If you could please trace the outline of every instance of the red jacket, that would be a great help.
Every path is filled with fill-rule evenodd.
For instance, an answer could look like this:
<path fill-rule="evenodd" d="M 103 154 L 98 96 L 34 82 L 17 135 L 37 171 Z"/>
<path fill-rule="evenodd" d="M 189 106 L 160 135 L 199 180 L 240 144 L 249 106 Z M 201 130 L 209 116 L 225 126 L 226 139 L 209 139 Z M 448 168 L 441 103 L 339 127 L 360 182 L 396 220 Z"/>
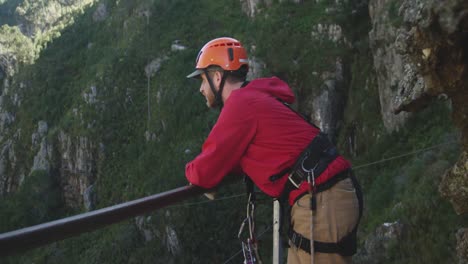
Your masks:
<path fill-rule="evenodd" d="M 273 182 L 269 181 L 269 177 L 293 165 L 303 150 L 320 131 L 312 126 L 299 116 L 276 99 L 277 98 L 292 104 L 295 98 L 293 93 L 286 83 L 277 78 L 270 78 L 256 79 L 243 88 L 232 91 L 228 99 L 224 102 L 224 106 L 216 123 L 202 147 L 201 153 L 193 160 L 186 165 L 186 177 L 190 183 L 205 188 L 211 188 L 219 184 L 223 177 L 231 172 L 242 171 L 248 175 L 259 189 L 268 195 L 274 197 L 279 197 L 287 180 L 286 176 Z M 316 180 L 317 186 L 336 174 L 350 167 L 350 163 L 339 155 Z M 298 190 L 292 192 L 289 198 L 291 205 L 297 196 L 307 191 L 307 184 L 303 183 Z"/>

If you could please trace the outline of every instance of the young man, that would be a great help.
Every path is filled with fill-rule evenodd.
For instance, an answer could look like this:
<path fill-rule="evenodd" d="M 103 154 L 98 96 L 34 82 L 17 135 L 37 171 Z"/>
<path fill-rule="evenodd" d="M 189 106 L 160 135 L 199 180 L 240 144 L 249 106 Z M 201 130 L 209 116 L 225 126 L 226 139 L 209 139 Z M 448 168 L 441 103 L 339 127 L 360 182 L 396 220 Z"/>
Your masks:
<path fill-rule="evenodd" d="M 225 37 L 211 40 L 200 50 L 196 62 L 196 71 L 186 77 L 201 79 L 200 92 L 204 95 L 208 107 L 221 107 L 220 116 L 203 145 L 201 153 L 193 160 L 186 165 L 186 177 L 190 183 L 208 189 L 217 186 L 226 175 L 233 172 L 241 172 L 247 175 L 259 189 L 269 196 L 282 199 L 291 206 L 290 225 L 291 229 L 289 233 L 291 247 L 288 252 L 288 263 L 311 263 L 310 247 L 311 227 L 313 228 L 314 263 L 350 263 L 351 255 L 355 253 L 355 234 L 360 215 L 360 208 L 356 192 L 357 183 L 350 169 L 350 163 L 338 154 L 327 138 L 318 128 L 304 120 L 301 116 L 286 105 L 293 103 L 295 96 L 286 83 L 275 77 L 257 79 L 249 82 L 245 81 L 248 70 L 248 61 L 247 54 L 241 43 L 235 39 Z M 313 226 L 311 223 L 311 215 L 313 215 Z"/>

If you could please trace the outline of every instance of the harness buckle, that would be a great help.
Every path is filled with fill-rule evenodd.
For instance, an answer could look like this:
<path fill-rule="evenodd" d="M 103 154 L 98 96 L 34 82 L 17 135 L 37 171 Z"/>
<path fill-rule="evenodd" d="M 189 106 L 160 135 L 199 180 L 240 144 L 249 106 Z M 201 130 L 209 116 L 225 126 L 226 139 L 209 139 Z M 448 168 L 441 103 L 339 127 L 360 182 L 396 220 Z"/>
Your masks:
<path fill-rule="evenodd" d="M 301 235 L 295 232 L 292 234 L 291 241 L 296 248 L 296 249 L 300 249 L 302 244 L 303 238 Z"/>
<path fill-rule="evenodd" d="M 293 170 L 293 172 L 289 174 L 288 179 L 295 188 L 299 189 L 299 187 L 302 181 L 303 180 L 299 179 L 299 182 L 295 182 L 295 179 L 294 181 L 293 176 L 295 172 Z"/>

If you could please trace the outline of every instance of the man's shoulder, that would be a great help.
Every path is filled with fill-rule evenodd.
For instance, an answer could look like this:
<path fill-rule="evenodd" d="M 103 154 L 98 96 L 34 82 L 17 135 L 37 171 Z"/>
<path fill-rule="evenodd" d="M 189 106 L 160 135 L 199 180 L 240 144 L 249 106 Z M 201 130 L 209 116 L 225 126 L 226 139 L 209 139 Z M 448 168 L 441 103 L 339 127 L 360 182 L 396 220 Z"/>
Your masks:
<path fill-rule="evenodd" d="M 231 93 L 231 95 L 229 99 L 232 103 L 239 104 L 248 104 L 252 103 L 253 100 L 259 96 L 259 91 L 256 90 L 258 89 L 253 89 L 246 87 L 237 90 Z"/>

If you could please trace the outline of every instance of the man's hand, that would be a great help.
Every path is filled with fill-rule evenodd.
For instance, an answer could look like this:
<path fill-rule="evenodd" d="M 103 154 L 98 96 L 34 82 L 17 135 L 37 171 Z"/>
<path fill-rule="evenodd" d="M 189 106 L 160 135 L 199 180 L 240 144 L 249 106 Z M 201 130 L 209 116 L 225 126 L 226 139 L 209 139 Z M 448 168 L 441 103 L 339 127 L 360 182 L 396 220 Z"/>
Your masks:
<path fill-rule="evenodd" d="M 210 200 L 214 200 L 216 195 L 216 192 L 214 191 L 212 192 L 207 192 L 203 194 Z"/>
<path fill-rule="evenodd" d="M 204 193 L 204 197 L 205 196 L 210 200 L 214 200 L 217 192 L 213 191 L 209 192 Z M 193 184 L 189 182 L 189 185 L 193 185 Z"/>

